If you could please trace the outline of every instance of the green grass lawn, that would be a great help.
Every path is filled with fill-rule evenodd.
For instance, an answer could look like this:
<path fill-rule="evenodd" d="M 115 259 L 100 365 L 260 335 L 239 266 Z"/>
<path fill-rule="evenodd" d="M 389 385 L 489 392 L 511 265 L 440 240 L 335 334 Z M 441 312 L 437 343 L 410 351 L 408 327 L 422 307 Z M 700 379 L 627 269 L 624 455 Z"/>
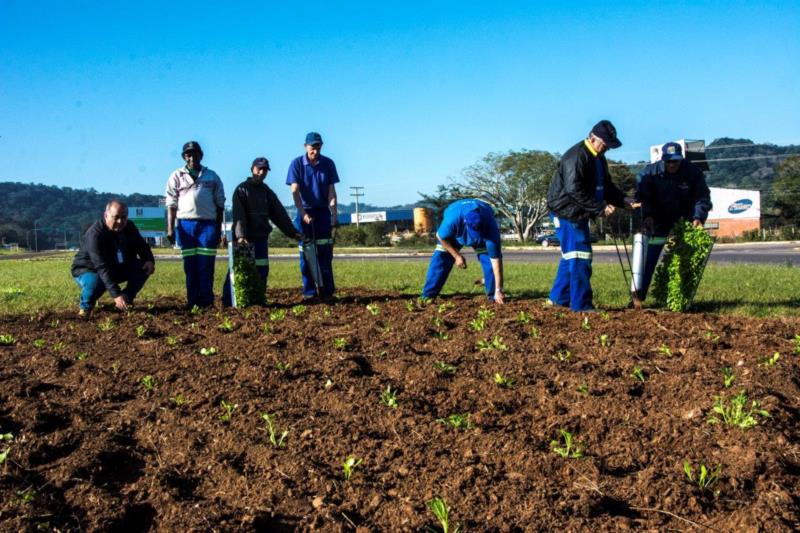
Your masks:
<path fill-rule="evenodd" d="M 695 310 L 699 311 L 757 316 L 786 315 L 800 316 L 800 269 L 784 266 L 739 265 L 722 266 L 709 265 L 695 300 Z M 15 314 L 47 309 L 77 309 L 78 289 L 69 272 L 72 255 L 57 258 L 26 260 L 0 260 L 0 314 Z M 360 287 L 371 289 L 397 291 L 411 296 L 419 294 L 428 264 L 420 261 L 335 261 L 334 266 L 337 285 L 340 289 Z M 556 261 L 551 264 L 506 263 L 506 293 L 511 298 L 546 298 L 555 274 Z M 629 299 L 618 264 L 595 264 L 593 282 L 595 305 L 606 308 L 623 308 Z M 185 297 L 183 268 L 179 261 L 159 261 L 155 275 L 147 284 L 139 298 L 144 301 L 159 296 L 170 296 L 180 300 Z M 471 261 L 466 271 L 453 271 L 443 293 L 482 294 L 482 288 L 473 284 L 482 275 L 476 261 Z M 273 261 L 268 285 L 273 288 L 288 288 L 301 286 L 297 262 Z M 217 263 L 215 292 L 219 297 L 225 273 L 222 263 Z M 111 302 L 105 294 L 100 302 Z"/>

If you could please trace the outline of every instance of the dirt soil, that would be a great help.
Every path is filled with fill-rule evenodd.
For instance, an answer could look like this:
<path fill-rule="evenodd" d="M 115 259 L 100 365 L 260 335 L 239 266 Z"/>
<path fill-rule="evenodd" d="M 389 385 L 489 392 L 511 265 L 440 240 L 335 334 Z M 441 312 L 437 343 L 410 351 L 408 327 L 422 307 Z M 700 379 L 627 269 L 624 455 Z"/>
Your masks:
<path fill-rule="evenodd" d="M 123 316 L 107 307 L 85 322 L 68 312 L 0 318 L 0 333 L 15 337 L 13 345 L 0 347 L 0 434 L 11 433 L 0 445 L 9 454 L 0 468 L 0 530 L 261 531 L 416 531 L 440 527 L 425 503 L 439 495 L 450 505 L 450 526 L 472 531 L 649 529 L 654 530 L 787 531 L 800 529 L 800 359 L 793 339 L 800 331 L 800 320 L 626 311 L 580 314 L 544 307 L 541 300 L 519 300 L 495 308 L 480 332 L 470 329 L 485 301 L 479 297 L 444 299 L 425 305 L 393 294 L 346 291 L 336 303 L 300 307 L 296 291 L 271 291 L 269 308 L 188 313 L 175 301 L 159 301 Z M 770 414 L 748 429 L 706 422 L 717 395 L 727 401 L 742 390 Z M 705 490 L 686 479 L 683 462 L 721 468 L 718 481 Z M 583 447 L 583 458 L 563 458 L 552 450 L 563 428 Z M 287 429 L 284 447 L 272 445 L 262 413 L 272 414 L 277 438 Z M 348 456 L 363 460 L 345 481 L 342 464 Z M 730 366 L 736 378 L 730 389 L 723 386 L 722 368 Z M 452 414 L 470 414 L 460 429 L 446 423 Z M 396 409 L 382 403 L 381 392 L 396 391 Z M 496 373 L 516 381 L 505 388 L 495 383 Z M 223 420 L 223 401 L 233 406 L 229 421 Z M 767 361 L 777 351 L 781 356 L 771 367 Z M 640 366 L 644 383 L 631 374 Z M 142 382 L 152 376 L 152 391 Z"/>

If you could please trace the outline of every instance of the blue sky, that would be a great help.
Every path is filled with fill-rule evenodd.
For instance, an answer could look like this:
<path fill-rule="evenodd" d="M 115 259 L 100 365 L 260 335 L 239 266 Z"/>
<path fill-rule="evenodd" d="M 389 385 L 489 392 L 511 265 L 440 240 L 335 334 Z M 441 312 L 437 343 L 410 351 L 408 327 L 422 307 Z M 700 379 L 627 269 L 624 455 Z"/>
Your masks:
<path fill-rule="evenodd" d="M 248 173 L 253 157 L 265 154 L 274 167 L 267 180 L 286 204 L 291 203 L 284 177 L 291 159 L 301 154 L 306 131 L 318 130 L 326 141 L 322 152 L 335 159 L 341 175 L 340 202 L 349 203 L 349 186 L 365 186 L 363 201 L 384 206 L 414 201 L 489 152 L 526 148 L 562 152 L 582 138 L 596 121 L 605 117 L 615 122 L 624 145 L 610 155 L 630 162 L 646 158 L 648 146 L 676 138 L 747 137 L 757 142 L 800 143 L 800 2 L 625 2 L 557 5 L 551 2 L 319 2 L 135 2 L 51 2 L 0 0 L 0 181 L 22 181 L 126 193 L 162 194 L 168 174 L 180 164 L 181 143 L 194 138 L 204 146 L 206 164 L 221 175 L 228 194 Z"/>

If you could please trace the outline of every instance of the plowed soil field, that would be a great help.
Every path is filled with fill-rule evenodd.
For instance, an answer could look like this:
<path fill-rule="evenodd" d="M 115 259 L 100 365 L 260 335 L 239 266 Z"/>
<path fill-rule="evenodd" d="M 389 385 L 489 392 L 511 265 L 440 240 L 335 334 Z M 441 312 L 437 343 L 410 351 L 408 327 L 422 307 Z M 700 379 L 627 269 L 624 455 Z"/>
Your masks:
<path fill-rule="evenodd" d="M 450 507 L 450 527 L 473 531 L 650 529 L 654 530 L 787 531 L 800 529 L 800 356 L 794 353 L 800 320 L 629 311 L 583 314 L 543 307 L 541 300 L 518 300 L 484 311 L 482 298 L 452 298 L 423 305 L 393 294 L 345 292 L 336 303 L 300 306 L 297 291 L 270 291 L 271 306 L 244 311 L 215 309 L 194 315 L 181 309 L 179 301 L 160 301 L 124 315 L 102 308 L 87 322 L 65 313 L 0 318 L 0 334 L 14 336 L 0 351 L 0 434 L 8 434 L 0 444 L 9 453 L 0 468 L 0 530 L 230 531 L 234 530 L 413 531 L 440 527 L 425 502 L 442 496 Z M 717 395 L 725 407 L 741 391 L 747 395 L 746 413 L 758 400 L 748 429 L 708 421 Z M 683 461 L 691 463 L 696 481 L 700 464 L 719 469 L 718 480 L 704 490 L 686 477 Z M 561 429 L 573 435 L 572 457 L 562 457 L 553 448 L 566 448 Z M 276 441 L 288 430 L 283 446 L 273 445 L 262 412 L 271 415 Z M 342 465 L 348 456 L 361 461 L 346 481 Z M 724 387 L 722 368 L 736 375 L 730 387 Z M 391 403 L 387 389 L 396 394 L 396 408 Z"/>

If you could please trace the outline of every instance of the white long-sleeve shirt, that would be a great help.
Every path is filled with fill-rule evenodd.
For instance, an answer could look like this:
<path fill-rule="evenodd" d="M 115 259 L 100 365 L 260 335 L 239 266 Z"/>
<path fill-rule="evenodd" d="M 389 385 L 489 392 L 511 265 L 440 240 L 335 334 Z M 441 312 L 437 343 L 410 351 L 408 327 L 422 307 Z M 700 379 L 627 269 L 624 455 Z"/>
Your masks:
<path fill-rule="evenodd" d="M 206 167 L 201 167 L 199 176 L 194 180 L 184 166 L 175 170 L 168 179 L 166 189 L 166 208 L 177 207 L 177 219 L 215 220 L 217 216 L 217 209 L 224 208 L 225 197 L 223 183 L 217 174 L 212 170 Z"/>

